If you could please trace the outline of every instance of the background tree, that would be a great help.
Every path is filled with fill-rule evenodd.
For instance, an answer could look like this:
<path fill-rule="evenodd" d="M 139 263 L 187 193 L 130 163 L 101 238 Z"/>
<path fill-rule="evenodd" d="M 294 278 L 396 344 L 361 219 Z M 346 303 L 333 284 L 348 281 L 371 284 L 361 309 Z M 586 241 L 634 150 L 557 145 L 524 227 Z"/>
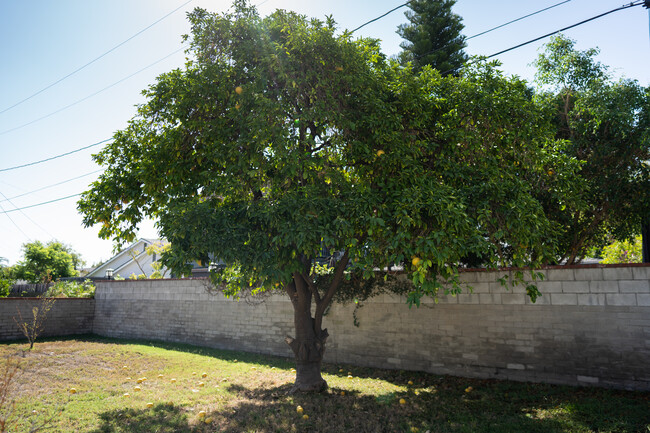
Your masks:
<path fill-rule="evenodd" d="M 469 58 L 463 50 L 466 46 L 465 37 L 461 33 L 463 29 L 462 18 L 451 11 L 457 0 L 412 0 L 408 6 L 411 10 L 404 13 L 410 23 L 400 25 L 397 32 L 405 41 L 400 44 L 403 51 L 399 53 L 398 57 L 403 66 L 411 61 L 413 68 L 417 71 L 421 70 L 425 65 L 429 65 L 443 73 L 456 72 Z"/>
<path fill-rule="evenodd" d="M 45 244 L 39 241 L 23 244 L 23 259 L 15 265 L 12 269 L 13 276 L 17 279 L 22 279 L 32 283 L 39 283 L 53 281 L 63 277 L 73 277 L 78 275 L 76 268 L 82 266 L 83 262 L 80 256 L 69 247 L 57 241 L 51 241 Z"/>
<path fill-rule="evenodd" d="M 294 390 L 311 391 L 327 387 L 319 371 L 328 334 L 322 327 L 323 315 L 335 297 L 341 300 L 359 293 L 367 297 L 383 289 L 408 294 L 409 303 L 418 304 L 422 296 L 435 296 L 439 290 L 459 292 L 458 269 L 465 257 L 476 255 L 491 268 L 505 263 L 517 266 L 540 264 L 554 255 L 552 228 L 531 191 L 531 179 L 540 179 L 555 162 L 549 155 L 554 145 L 550 125 L 540 122 L 528 87 L 518 79 L 507 79 L 491 66 L 472 67 L 460 77 L 442 77 L 428 66 L 419 75 L 388 60 L 378 50 L 378 41 L 336 34 L 333 20 L 323 22 L 280 10 L 264 18 L 242 1 L 237 1 L 233 12 L 217 15 L 198 8 L 190 14 L 192 59 L 184 67 L 162 75 L 145 93 L 147 100 L 135 118 L 94 159 L 107 169 L 77 203 L 87 226 L 101 222 L 100 236 L 124 243 L 133 240 L 137 224 L 145 217 L 157 218 L 160 235 L 172 244 L 161 261 L 176 274 L 190 273 L 190 262 L 217 257 L 228 265 L 212 277 L 226 295 L 236 297 L 244 291 L 284 291 L 292 302 L 296 336 L 287 340 L 298 362 Z M 404 268 L 409 284 L 385 271 L 394 263 Z M 320 266 L 324 248 L 334 252 L 327 266 Z M 528 287 L 531 297 L 536 297 L 535 287 Z"/>
<path fill-rule="evenodd" d="M 555 125 L 557 138 L 567 140 L 566 154 L 581 162 L 580 175 L 582 185 L 576 185 L 576 198 L 568 203 L 555 199 L 548 202 L 547 213 L 560 230 L 559 259 L 571 264 L 578 262 L 590 248 L 605 246 L 610 235 L 617 240 L 625 240 L 640 232 L 650 213 L 650 97 L 650 91 L 632 80 L 612 80 L 605 66 L 596 61 L 597 49 L 581 51 L 575 49 L 575 42 L 559 34 L 551 40 L 535 63 L 537 67 L 536 81 L 547 90 L 539 96 L 539 102 L 550 110 Z"/>

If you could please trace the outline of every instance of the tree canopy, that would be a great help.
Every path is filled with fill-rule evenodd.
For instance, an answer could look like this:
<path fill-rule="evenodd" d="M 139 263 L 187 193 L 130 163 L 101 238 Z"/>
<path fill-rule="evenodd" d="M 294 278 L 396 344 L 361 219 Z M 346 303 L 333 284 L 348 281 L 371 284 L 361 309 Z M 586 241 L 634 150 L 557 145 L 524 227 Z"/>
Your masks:
<path fill-rule="evenodd" d="M 429 65 L 444 75 L 457 72 L 460 67 L 469 59 L 464 50 L 466 46 L 465 38 L 461 33 L 464 27 L 460 16 L 451 11 L 457 0 L 413 0 L 407 4 L 411 10 L 404 13 L 410 23 L 400 25 L 397 32 L 405 41 L 399 45 L 404 50 L 399 53 L 400 62 L 404 65 L 410 62 L 413 68 L 417 71 L 421 70 L 425 65 Z"/>
<path fill-rule="evenodd" d="M 236 1 L 233 13 L 213 14 L 199 8 L 191 13 L 190 59 L 185 66 L 162 75 L 144 93 L 148 101 L 139 107 L 138 114 L 94 159 L 106 169 L 78 203 L 86 225 L 101 223 L 100 236 L 118 241 L 132 241 L 138 223 L 145 217 L 156 218 L 160 234 L 172 244 L 161 260 L 177 274 L 188 273 L 191 260 L 221 259 L 227 267 L 213 276 L 227 295 L 236 296 L 243 290 L 284 291 L 293 303 L 297 337 L 287 340 L 298 361 L 297 390 L 321 389 L 320 363 L 328 334 L 322 327 L 323 314 L 334 298 L 342 299 L 374 281 L 381 285 L 391 266 L 402 266 L 411 284 L 389 286 L 409 294 L 409 301 L 417 305 L 423 295 L 435 296 L 439 290 L 459 291 L 458 268 L 474 258 L 493 268 L 502 264 L 534 267 L 554 257 L 554 231 L 533 191 L 545 187 L 549 170 L 570 174 L 575 168 L 570 159 L 558 153 L 551 122 L 539 118 L 531 91 L 521 79 L 505 77 L 491 65 L 477 65 L 456 76 L 444 77 L 427 65 L 418 74 L 386 58 L 372 39 L 353 39 L 347 32 L 337 34 L 334 22 L 311 19 L 281 10 L 263 18 L 243 1 Z M 560 194 L 571 182 L 555 182 L 553 194 Z M 329 266 L 321 267 L 324 250 L 330 251 Z"/>
<path fill-rule="evenodd" d="M 64 277 L 73 277 L 78 275 L 77 267 L 83 264 L 81 257 L 68 246 L 58 241 L 51 241 L 45 244 L 39 241 L 34 241 L 23 245 L 23 259 L 13 266 L 11 272 L 13 277 L 17 279 L 22 279 L 32 283 L 40 283 L 54 281 Z"/>
<path fill-rule="evenodd" d="M 556 129 L 556 137 L 567 141 L 566 154 L 580 162 L 579 182 L 576 186 L 574 198 L 567 203 L 553 198 L 546 210 L 548 216 L 556 223 L 560 231 L 559 257 L 569 265 L 577 261 L 591 248 L 605 246 L 610 235 L 619 240 L 626 240 L 639 233 L 650 212 L 650 90 L 641 86 L 637 81 L 625 79 L 613 80 L 606 67 L 595 60 L 598 49 L 576 50 L 574 41 L 560 35 L 550 41 L 536 62 L 538 83 L 545 89 L 538 97 L 540 105 L 548 109 Z"/>

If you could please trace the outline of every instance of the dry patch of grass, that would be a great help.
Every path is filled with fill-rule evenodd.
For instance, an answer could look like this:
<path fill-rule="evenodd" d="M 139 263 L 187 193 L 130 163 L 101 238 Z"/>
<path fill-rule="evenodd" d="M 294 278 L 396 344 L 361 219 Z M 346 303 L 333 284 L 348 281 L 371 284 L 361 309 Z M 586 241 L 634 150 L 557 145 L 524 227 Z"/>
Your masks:
<path fill-rule="evenodd" d="M 179 345 L 90 338 L 39 341 L 32 351 L 23 352 L 24 344 L 0 344 L 0 356 L 19 355 L 21 372 L 15 377 L 12 395 L 16 402 L 15 432 L 27 431 L 33 421 L 42 421 L 55 414 L 54 432 L 128 433 L 169 432 L 482 432 L 650 432 L 650 394 L 606 390 L 436 376 L 422 373 L 328 365 L 324 366 L 324 376 L 331 388 L 325 393 L 314 395 L 287 395 L 294 378 L 291 362 L 287 359 Z"/>

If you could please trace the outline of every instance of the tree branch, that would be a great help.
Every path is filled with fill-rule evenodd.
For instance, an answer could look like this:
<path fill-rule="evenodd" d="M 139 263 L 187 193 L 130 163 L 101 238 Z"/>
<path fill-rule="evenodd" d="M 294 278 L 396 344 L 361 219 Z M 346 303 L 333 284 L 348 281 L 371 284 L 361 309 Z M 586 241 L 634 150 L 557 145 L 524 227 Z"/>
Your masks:
<path fill-rule="evenodd" d="M 321 298 L 317 288 L 316 287 L 313 283 L 312 279 L 307 277 L 304 273 L 299 274 L 307 284 L 307 285 L 314 296 L 315 299 L 317 304 L 321 302 Z"/>

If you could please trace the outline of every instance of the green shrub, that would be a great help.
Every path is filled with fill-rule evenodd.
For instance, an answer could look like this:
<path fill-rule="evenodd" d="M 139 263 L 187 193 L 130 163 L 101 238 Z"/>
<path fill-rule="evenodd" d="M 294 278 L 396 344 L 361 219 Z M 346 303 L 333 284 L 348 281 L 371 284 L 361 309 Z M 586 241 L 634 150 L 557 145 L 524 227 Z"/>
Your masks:
<path fill-rule="evenodd" d="M 87 279 L 82 283 L 71 281 L 59 281 L 49 288 L 45 296 L 48 297 L 83 298 L 93 298 L 95 293 L 95 287 L 91 280 Z"/>
<path fill-rule="evenodd" d="M 14 285 L 15 281 L 11 279 L 2 277 L 0 277 L 0 297 L 5 297 L 9 296 L 11 288 Z"/>
<path fill-rule="evenodd" d="M 631 240 L 621 241 L 617 241 L 603 248 L 602 255 L 603 259 L 601 263 L 607 264 L 626 263 L 641 263 L 642 259 L 642 236 L 638 236 Z"/>

